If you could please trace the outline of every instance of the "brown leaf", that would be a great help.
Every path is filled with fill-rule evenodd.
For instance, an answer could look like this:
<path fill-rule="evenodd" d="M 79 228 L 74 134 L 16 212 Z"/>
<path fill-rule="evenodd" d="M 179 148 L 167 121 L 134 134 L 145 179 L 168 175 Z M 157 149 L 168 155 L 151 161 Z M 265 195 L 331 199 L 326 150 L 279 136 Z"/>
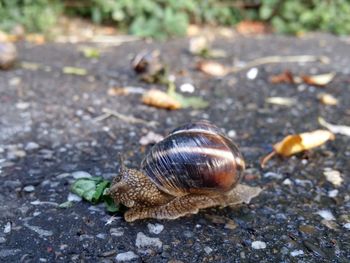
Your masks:
<path fill-rule="evenodd" d="M 329 73 L 318 75 L 308 76 L 310 75 L 302 75 L 301 78 L 302 79 L 304 83 L 311 85 L 320 86 L 324 86 L 328 84 L 332 81 L 336 74 L 337 73 L 332 72 L 330 73 Z"/>
<path fill-rule="evenodd" d="M 162 91 L 154 89 L 152 89 L 143 94 L 142 98 L 142 102 L 145 104 L 159 108 L 167 109 L 171 110 L 180 109 L 181 107 L 181 103 L 177 101 L 177 100 L 173 98 L 166 93 Z"/>
<path fill-rule="evenodd" d="M 9 69 L 14 65 L 17 58 L 17 54 L 16 47 L 13 43 L 7 42 L 0 42 L 0 69 Z"/>
<path fill-rule="evenodd" d="M 201 71 L 206 74 L 217 77 L 221 77 L 225 76 L 228 72 L 228 69 L 223 65 L 217 62 L 211 61 L 201 61 L 197 63 L 197 69 Z"/>
<path fill-rule="evenodd" d="M 317 96 L 321 103 L 327 105 L 336 105 L 338 104 L 338 100 L 333 96 L 330 94 L 326 93 L 322 93 Z"/>
<path fill-rule="evenodd" d="M 277 154 L 287 157 L 297 153 L 317 147 L 323 145 L 326 141 L 330 140 L 334 140 L 335 138 L 334 134 L 327 130 L 315 130 L 317 131 L 303 133 L 294 135 L 290 135 L 286 136 L 283 140 L 275 144 L 273 147 Z"/>
<path fill-rule="evenodd" d="M 288 157 L 293 155 L 322 145 L 329 140 L 334 140 L 335 138 L 334 134 L 327 130 L 315 130 L 315 131 L 298 134 L 286 136 L 283 140 L 273 145 L 274 151 L 266 156 L 261 160 L 261 165 L 262 167 L 276 154 L 280 155 L 284 157 Z"/>
<path fill-rule="evenodd" d="M 108 89 L 107 94 L 110 96 L 116 96 L 127 95 L 129 93 L 128 90 L 123 87 L 112 87 Z"/>
<path fill-rule="evenodd" d="M 267 24 L 259 21 L 252 21 L 244 20 L 246 21 L 242 21 L 236 25 L 236 29 L 238 33 L 245 35 L 246 35 L 265 34 L 271 31 Z"/>
<path fill-rule="evenodd" d="M 25 38 L 26 41 L 39 45 L 41 45 L 45 43 L 46 41 L 44 35 L 40 34 L 27 34 Z"/>
<path fill-rule="evenodd" d="M 283 73 L 271 76 L 269 80 L 271 82 L 269 83 L 275 84 L 284 83 L 293 84 L 294 82 L 294 78 L 292 72 L 291 72 L 287 70 L 283 72 Z"/>

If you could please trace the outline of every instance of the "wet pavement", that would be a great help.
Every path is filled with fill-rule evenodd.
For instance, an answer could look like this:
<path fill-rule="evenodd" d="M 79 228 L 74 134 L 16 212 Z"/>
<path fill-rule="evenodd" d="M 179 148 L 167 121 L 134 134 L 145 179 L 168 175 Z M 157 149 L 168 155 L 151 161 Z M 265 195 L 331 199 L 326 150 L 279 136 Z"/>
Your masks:
<path fill-rule="evenodd" d="M 349 262 L 350 258 L 350 156 L 349 137 L 342 135 L 320 147 L 288 159 L 274 158 L 261 170 L 259 160 L 271 150 L 271 146 L 286 135 L 319 129 L 318 116 L 334 124 L 350 125 L 350 39 L 318 34 L 300 38 L 276 36 L 217 38 L 213 47 L 224 49 L 228 55 L 219 61 L 227 65 L 237 64 L 266 56 L 301 55 L 328 56 L 330 63 L 282 63 L 259 66 L 256 78 L 249 78 L 246 70 L 219 78 L 208 77 L 195 69 L 197 59 L 187 52 L 188 38 L 159 43 L 132 42 L 116 47 L 101 48 L 102 54 L 99 60 L 86 59 L 79 51 L 81 45 L 50 43 L 42 45 L 18 44 L 20 62 L 28 62 L 0 74 L 0 262 L 7 262 L 200 262 Z M 128 166 L 137 168 L 150 146 L 142 146 L 139 139 L 150 131 L 163 135 L 184 122 L 198 119 L 208 119 L 224 130 L 240 147 L 247 163 L 247 169 L 243 183 L 264 188 L 263 192 L 248 205 L 232 208 L 215 208 L 202 211 L 198 214 L 171 221 L 161 220 L 145 220 L 127 223 L 119 212 L 111 218 L 102 205 L 92 205 L 70 194 L 70 184 L 81 175 L 102 176 L 109 180 L 116 175 L 119 167 L 117 156 L 122 152 Z M 143 48 L 159 49 L 177 84 L 190 83 L 195 87 L 194 95 L 202 97 L 211 104 L 207 109 L 199 110 L 188 109 L 169 111 L 142 105 L 139 94 L 108 96 L 108 88 L 129 86 L 145 88 L 155 87 L 165 90 L 164 85 L 146 84 L 140 81 L 130 67 L 130 59 Z M 289 70 L 296 74 L 316 74 L 336 72 L 334 80 L 324 88 L 303 84 L 270 84 L 269 76 Z M 123 114 L 158 123 L 155 127 L 129 123 L 115 117 L 97 121 L 104 107 Z M 293 98 L 298 102 L 290 107 L 265 103 L 267 97 L 282 97 Z M 340 100 L 337 106 L 327 106 L 320 103 L 316 95 L 326 91 Z M 81 76 L 63 73 L 62 68 L 68 66 L 88 69 L 88 74 Z M 333 184 L 326 177 L 327 172 L 339 173 L 343 182 Z M 75 202 L 72 207 L 63 209 L 58 206 L 68 200 Z"/>

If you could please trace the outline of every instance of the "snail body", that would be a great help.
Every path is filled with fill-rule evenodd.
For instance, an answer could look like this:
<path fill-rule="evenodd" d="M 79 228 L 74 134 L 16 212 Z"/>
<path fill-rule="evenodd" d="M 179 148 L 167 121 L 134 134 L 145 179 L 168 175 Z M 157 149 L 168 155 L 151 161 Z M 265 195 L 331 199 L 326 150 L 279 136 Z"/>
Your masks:
<path fill-rule="evenodd" d="M 249 201 L 254 196 L 250 196 L 248 201 L 245 194 L 250 187 L 239 184 L 245 165 L 243 158 L 237 146 L 214 125 L 206 121 L 198 121 L 193 123 L 186 124 L 174 130 L 160 142 L 153 146 L 141 163 L 141 170 L 127 169 L 122 164 L 121 175 L 115 178 L 109 192 L 116 203 L 121 203 L 130 208 L 125 214 L 125 220 L 130 221 L 145 218 L 174 219 L 187 214 L 197 213 L 199 209 L 215 206 L 227 206 Z"/>

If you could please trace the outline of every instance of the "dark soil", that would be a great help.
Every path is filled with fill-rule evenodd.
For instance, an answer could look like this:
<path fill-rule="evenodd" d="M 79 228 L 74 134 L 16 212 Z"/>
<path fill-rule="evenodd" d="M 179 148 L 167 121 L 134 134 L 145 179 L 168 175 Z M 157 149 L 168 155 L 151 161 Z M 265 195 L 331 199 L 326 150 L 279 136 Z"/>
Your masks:
<path fill-rule="evenodd" d="M 330 57 L 330 63 L 284 63 L 259 66 L 257 78 L 251 80 L 246 77 L 247 70 L 219 79 L 207 76 L 195 70 L 196 59 L 187 52 L 188 39 L 174 40 L 164 43 L 146 43 L 141 41 L 103 49 L 101 58 L 95 61 L 81 56 L 78 45 L 51 43 L 39 46 L 19 44 L 19 60 L 44 65 L 35 70 L 18 66 L 11 70 L 0 73 L 0 262 L 116 262 L 118 254 L 132 251 L 136 262 L 350 262 L 350 197 L 349 160 L 350 156 L 349 137 L 336 134 L 336 139 L 318 148 L 287 159 L 275 158 L 262 170 L 258 161 L 273 148 L 270 146 L 289 134 L 315 130 L 321 128 L 317 120 L 319 116 L 334 124 L 350 125 L 350 40 L 327 35 L 316 35 L 299 38 L 268 35 L 259 37 L 234 37 L 230 39 L 217 39 L 214 46 L 225 50 L 228 56 L 220 61 L 228 65 L 238 61 L 249 61 L 263 56 L 280 55 L 321 55 Z M 197 214 L 172 221 L 160 220 L 144 220 L 133 223 L 125 222 L 120 212 L 112 223 L 106 224 L 111 215 L 106 212 L 103 205 L 94 206 L 84 201 L 76 202 L 72 208 L 63 209 L 56 206 L 66 201 L 73 181 L 72 172 L 81 171 L 111 179 L 118 171 L 118 153 L 123 153 L 129 167 L 138 167 L 148 147 L 140 146 L 139 139 L 151 130 L 163 135 L 179 125 L 195 119 L 208 119 L 229 133 L 240 146 L 248 167 L 243 183 L 266 188 L 251 204 L 236 208 L 208 209 Z M 131 69 L 129 61 L 139 50 L 159 48 L 166 64 L 177 78 L 177 84 L 188 82 L 196 87 L 194 94 L 210 101 L 210 107 L 204 110 L 191 110 L 165 111 L 141 104 L 139 95 L 109 96 L 106 91 L 111 87 L 138 86 L 146 89 L 152 86 L 165 90 L 163 85 L 149 85 L 141 82 Z M 287 69 L 296 74 L 314 74 L 336 72 L 336 77 L 325 89 L 303 84 L 271 84 L 268 76 L 280 73 Z M 128 115 L 160 123 L 154 129 L 141 124 L 131 124 L 112 117 L 97 123 L 94 118 L 100 116 L 104 107 Z M 139 231 L 162 242 L 161 246 L 137 247 L 135 242 Z M 277 96 L 297 99 L 297 105 L 290 107 L 267 104 L 264 99 Z M 326 168 L 340 171 L 344 181 L 338 187 L 327 181 L 323 173 Z M 317 94 L 326 91 L 341 100 L 337 106 L 325 106 L 318 101 Z M 84 67 L 90 72 L 85 76 L 63 74 L 61 69 L 66 66 Z M 149 233 L 148 224 L 162 224 L 165 229 L 159 234 Z M 335 220 L 326 220 L 318 214 L 323 210 L 330 211 Z M 339 190 L 335 197 L 328 196 L 331 190 Z M 185 77 L 178 74 L 181 69 L 186 71 Z M 256 244 L 266 244 L 260 249 L 256 249 Z"/>

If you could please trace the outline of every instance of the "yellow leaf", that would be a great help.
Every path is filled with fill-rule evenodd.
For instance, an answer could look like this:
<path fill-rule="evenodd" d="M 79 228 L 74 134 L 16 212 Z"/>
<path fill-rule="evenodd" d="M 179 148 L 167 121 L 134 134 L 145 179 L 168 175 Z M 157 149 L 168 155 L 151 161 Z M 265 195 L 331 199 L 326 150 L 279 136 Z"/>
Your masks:
<path fill-rule="evenodd" d="M 301 76 L 302 79 L 306 84 L 318 86 L 324 86 L 328 84 L 332 81 L 336 74 L 337 73 L 332 72 L 330 73 L 322 74 L 318 75 L 308 76 L 307 75 Z"/>
<path fill-rule="evenodd" d="M 327 105 L 336 105 L 338 104 L 338 100 L 335 97 L 330 94 L 326 93 L 322 93 L 317 96 L 321 103 Z"/>
<path fill-rule="evenodd" d="M 289 135 L 282 140 L 274 145 L 273 147 L 276 153 L 286 157 L 290 156 L 297 153 L 317 147 L 323 145 L 326 141 L 331 140 L 335 138 L 334 134 L 327 130 L 316 130 L 316 131 L 304 133 L 293 135 Z"/>
<path fill-rule="evenodd" d="M 225 76 L 228 72 L 228 69 L 223 65 L 217 62 L 211 61 L 201 61 L 197 64 L 197 68 L 204 73 L 209 75 L 217 77 L 221 77 Z"/>
<path fill-rule="evenodd" d="M 162 91 L 154 89 L 152 89 L 143 94 L 142 98 L 142 102 L 145 104 L 159 108 L 167 109 L 171 110 L 180 109 L 182 105 L 181 104 L 180 102 L 170 96 L 166 93 Z"/>

